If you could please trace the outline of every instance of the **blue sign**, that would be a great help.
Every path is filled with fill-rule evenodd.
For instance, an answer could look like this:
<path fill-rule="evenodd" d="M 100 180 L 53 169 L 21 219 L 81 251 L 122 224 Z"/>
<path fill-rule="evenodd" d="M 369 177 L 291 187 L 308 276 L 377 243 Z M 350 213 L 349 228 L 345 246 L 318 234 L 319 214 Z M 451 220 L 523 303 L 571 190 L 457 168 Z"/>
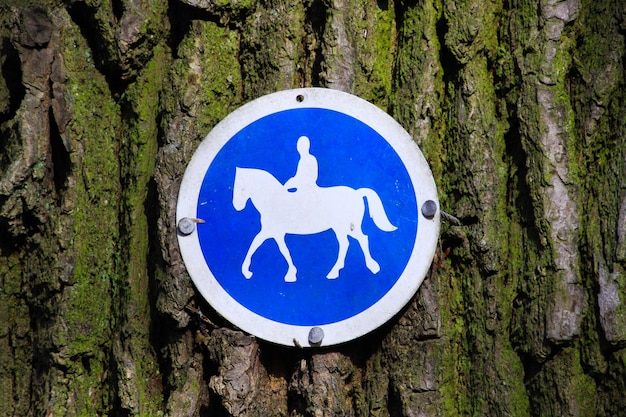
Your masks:
<path fill-rule="evenodd" d="M 401 309 L 417 290 L 431 262 L 438 234 L 438 214 L 425 218 L 419 209 L 425 201 L 437 201 L 434 182 L 423 157 L 407 133 L 391 118 L 371 104 L 348 94 L 322 89 L 301 89 L 276 93 L 254 101 L 234 112 L 212 131 L 194 154 L 181 185 L 177 214 L 178 221 L 194 218 L 196 232 L 178 234 L 185 265 L 199 290 L 216 310 L 242 329 L 275 343 L 309 345 L 341 343 L 366 333 L 381 325 Z M 319 341 L 312 342 L 312 328 L 321 335 Z"/>

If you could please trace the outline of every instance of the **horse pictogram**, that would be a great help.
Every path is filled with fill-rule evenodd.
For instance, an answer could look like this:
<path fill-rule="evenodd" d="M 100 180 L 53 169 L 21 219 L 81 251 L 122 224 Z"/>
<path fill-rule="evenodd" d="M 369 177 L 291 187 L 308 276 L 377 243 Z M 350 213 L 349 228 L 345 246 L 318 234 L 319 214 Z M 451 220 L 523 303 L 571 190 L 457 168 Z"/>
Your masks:
<path fill-rule="evenodd" d="M 339 243 L 337 260 L 326 277 L 330 279 L 336 279 L 344 265 L 349 245 L 349 236 L 357 240 L 364 255 L 367 268 L 376 275 L 380 270 L 380 266 L 370 253 L 368 236 L 362 232 L 362 221 L 365 214 L 365 197 L 370 216 L 377 227 L 382 231 L 391 232 L 397 229 L 387 217 L 381 199 L 374 190 L 367 188 L 354 189 L 347 186 L 318 187 L 316 183 L 318 175 L 318 166 L 316 158 L 309 153 L 309 139 L 303 135 L 296 143 L 300 158 L 295 176 L 288 180 L 284 185 L 269 172 L 260 169 L 236 167 L 232 202 L 235 209 L 239 211 L 243 210 L 249 199 L 261 216 L 261 229 L 253 239 L 245 256 L 241 269 L 243 276 L 249 280 L 252 276 L 250 267 L 253 254 L 267 239 L 274 239 L 278 246 L 280 252 L 288 264 L 288 269 L 284 278 L 285 282 L 295 282 L 297 271 L 285 241 L 285 234 L 309 235 L 322 232 L 332 229 Z"/>

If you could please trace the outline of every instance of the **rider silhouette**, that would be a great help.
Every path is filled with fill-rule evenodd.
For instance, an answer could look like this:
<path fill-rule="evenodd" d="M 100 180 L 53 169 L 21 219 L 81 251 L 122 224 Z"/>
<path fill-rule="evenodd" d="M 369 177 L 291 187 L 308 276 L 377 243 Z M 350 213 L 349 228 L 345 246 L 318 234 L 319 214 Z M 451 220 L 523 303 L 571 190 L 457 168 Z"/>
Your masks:
<path fill-rule="evenodd" d="M 313 155 L 309 153 L 310 145 L 309 137 L 301 136 L 297 142 L 297 150 L 300 155 L 300 158 L 297 167 L 296 174 L 285 183 L 284 187 L 291 192 L 316 186 L 316 182 L 318 177 L 318 164 L 317 159 Z"/>

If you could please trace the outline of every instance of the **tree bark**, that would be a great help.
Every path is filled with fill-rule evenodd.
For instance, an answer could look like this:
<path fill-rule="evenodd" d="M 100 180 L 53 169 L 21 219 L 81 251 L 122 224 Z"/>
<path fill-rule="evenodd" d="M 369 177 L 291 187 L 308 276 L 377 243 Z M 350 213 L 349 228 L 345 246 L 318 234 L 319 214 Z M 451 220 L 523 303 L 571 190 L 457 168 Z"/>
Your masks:
<path fill-rule="evenodd" d="M 626 409 L 626 215 L 626 8 L 619 0 L 509 1 L 237 0 L 3 0 L 0 11 L 0 416 L 401 416 L 616 416 Z M 257 339 L 233 327 L 208 306 L 194 288 L 180 256 L 175 233 L 175 207 L 180 180 L 195 149 L 214 125 L 237 107 L 263 94 L 311 85 L 354 93 L 387 111 L 404 126 L 424 152 L 435 176 L 442 208 L 460 219 L 463 225 L 443 224 L 439 247 L 427 278 L 410 304 L 387 325 L 358 340 L 330 348 L 308 349 L 281 347 Z"/>

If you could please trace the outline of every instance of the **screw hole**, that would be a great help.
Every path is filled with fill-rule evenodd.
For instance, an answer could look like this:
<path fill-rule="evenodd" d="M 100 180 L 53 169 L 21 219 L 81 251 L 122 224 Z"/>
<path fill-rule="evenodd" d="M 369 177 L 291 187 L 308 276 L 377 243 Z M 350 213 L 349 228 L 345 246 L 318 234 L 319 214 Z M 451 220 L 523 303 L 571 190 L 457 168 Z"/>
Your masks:
<path fill-rule="evenodd" d="M 298 102 L 303 102 L 304 100 L 304 96 L 300 94 L 301 95 L 297 95 L 296 100 Z"/>

